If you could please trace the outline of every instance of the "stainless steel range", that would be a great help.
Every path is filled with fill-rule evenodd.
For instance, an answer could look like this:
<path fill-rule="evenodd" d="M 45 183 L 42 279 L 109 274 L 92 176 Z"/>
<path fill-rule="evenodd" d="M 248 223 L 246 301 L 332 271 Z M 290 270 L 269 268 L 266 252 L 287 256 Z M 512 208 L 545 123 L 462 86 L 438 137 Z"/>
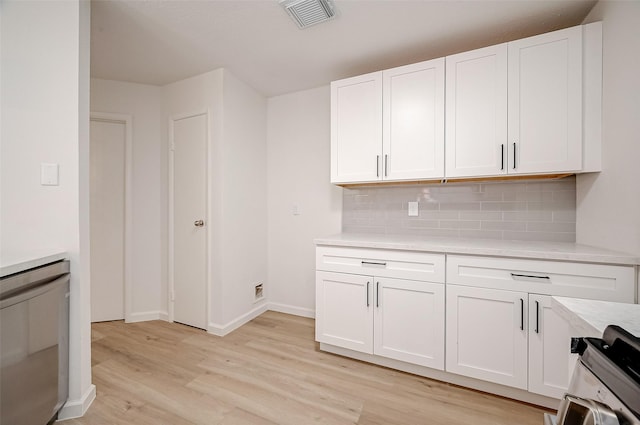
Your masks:
<path fill-rule="evenodd" d="M 545 425 L 640 425 L 640 339 L 634 336 L 617 326 L 608 326 L 605 331 L 602 338 L 576 338 L 572 340 L 572 352 L 578 353 L 580 357 L 572 378 L 568 391 L 560 405 L 557 416 L 545 415 Z"/>

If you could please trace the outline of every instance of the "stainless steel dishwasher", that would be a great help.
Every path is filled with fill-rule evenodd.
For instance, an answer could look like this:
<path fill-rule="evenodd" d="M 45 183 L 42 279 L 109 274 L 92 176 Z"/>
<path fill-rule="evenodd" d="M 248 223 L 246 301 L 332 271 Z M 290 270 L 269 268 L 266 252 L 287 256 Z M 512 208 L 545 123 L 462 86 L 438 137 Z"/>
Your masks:
<path fill-rule="evenodd" d="M 68 398 L 69 311 L 69 261 L 60 261 L 4 277 L 0 281 L 0 425 L 44 425 L 53 421 Z"/>

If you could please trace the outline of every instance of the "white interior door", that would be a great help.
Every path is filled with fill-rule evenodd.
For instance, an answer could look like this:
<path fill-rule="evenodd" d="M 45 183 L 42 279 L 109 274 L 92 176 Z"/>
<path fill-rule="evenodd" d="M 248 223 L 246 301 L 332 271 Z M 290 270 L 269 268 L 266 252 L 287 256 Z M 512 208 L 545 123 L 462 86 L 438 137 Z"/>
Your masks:
<path fill-rule="evenodd" d="M 205 113 L 172 121 L 173 173 L 173 320 L 182 323 L 203 329 L 207 327 L 206 297 L 207 243 L 206 232 L 207 168 L 206 154 L 207 138 L 207 117 Z"/>
<path fill-rule="evenodd" d="M 125 168 L 126 126 L 125 122 L 92 119 L 90 123 L 90 227 L 91 237 L 90 241 L 91 259 L 91 322 L 124 319 L 124 261 L 125 209 Z"/>

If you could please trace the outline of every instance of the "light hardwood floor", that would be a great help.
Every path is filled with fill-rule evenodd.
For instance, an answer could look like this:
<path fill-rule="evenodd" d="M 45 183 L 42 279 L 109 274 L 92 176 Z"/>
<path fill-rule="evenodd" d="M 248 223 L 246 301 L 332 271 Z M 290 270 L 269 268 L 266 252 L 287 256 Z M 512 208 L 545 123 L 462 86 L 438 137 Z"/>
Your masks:
<path fill-rule="evenodd" d="M 97 398 L 83 418 L 60 422 L 65 425 L 151 424 L 256 425 L 279 424 L 302 425 L 306 424 L 415 425 L 424 424 L 471 425 L 542 425 L 544 409 L 318 351 L 314 341 L 314 320 L 273 312 L 267 312 L 225 337 L 217 337 L 187 326 L 159 321 L 128 324 L 121 322 L 105 322 L 92 325 L 92 347 L 93 381 L 97 387 Z"/>

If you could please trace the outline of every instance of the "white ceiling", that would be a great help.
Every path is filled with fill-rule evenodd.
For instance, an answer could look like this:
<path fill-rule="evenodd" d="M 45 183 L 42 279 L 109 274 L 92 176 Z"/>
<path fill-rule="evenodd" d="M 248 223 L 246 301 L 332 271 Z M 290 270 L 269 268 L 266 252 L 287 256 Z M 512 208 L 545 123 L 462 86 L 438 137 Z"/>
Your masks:
<path fill-rule="evenodd" d="M 465 0 L 430 1 L 426 0 L 335 0 L 338 18 L 300 31 L 276 0 L 92 0 L 91 73 L 93 77 L 158 85 L 162 85 L 218 68 L 224 67 L 266 96 L 271 96 L 325 85 L 333 80 L 442 56 L 579 24 L 595 4 L 596 0 Z"/>

